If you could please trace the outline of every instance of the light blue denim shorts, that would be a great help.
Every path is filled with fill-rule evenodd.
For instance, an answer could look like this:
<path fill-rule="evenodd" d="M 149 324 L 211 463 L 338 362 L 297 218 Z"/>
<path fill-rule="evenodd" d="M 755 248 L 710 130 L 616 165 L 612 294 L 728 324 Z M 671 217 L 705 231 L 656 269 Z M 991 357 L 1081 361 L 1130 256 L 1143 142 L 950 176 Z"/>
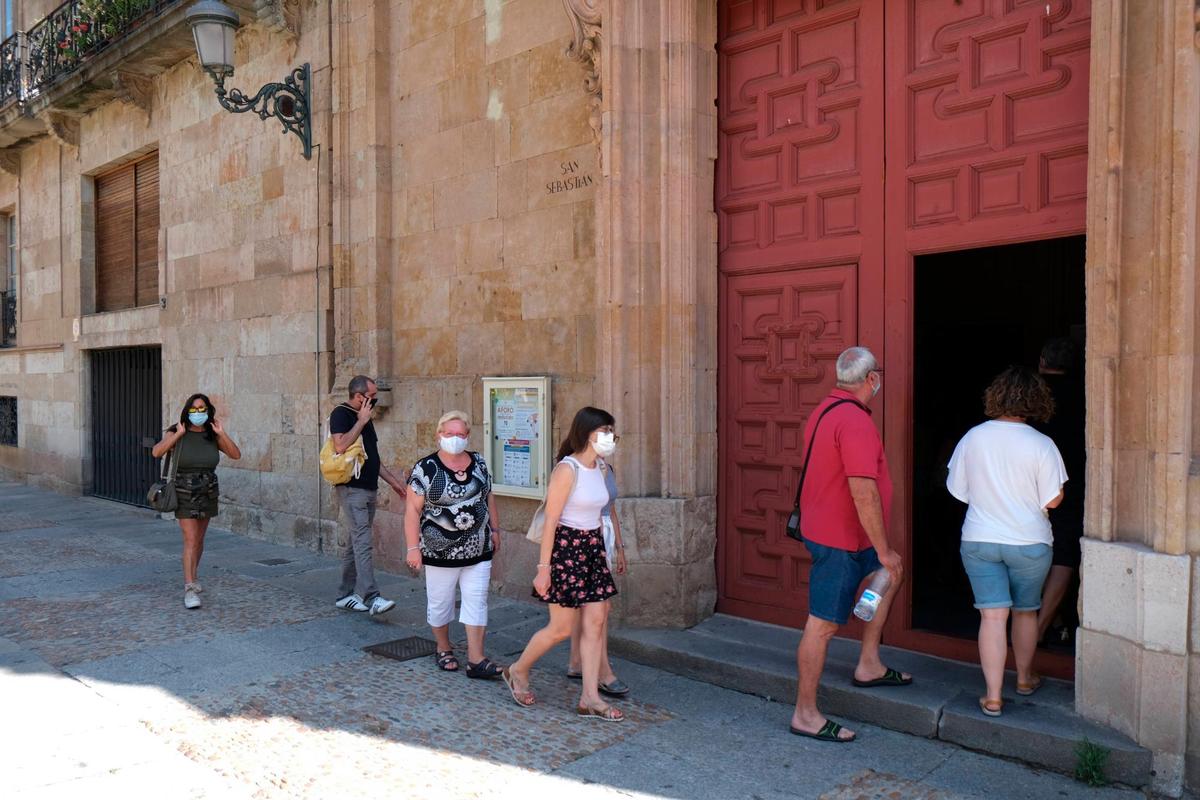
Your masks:
<path fill-rule="evenodd" d="M 1015 611 L 1035 611 L 1040 609 L 1042 589 L 1052 561 L 1052 547 L 1047 544 L 1019 545 L 963 541 L 960 548 L 962 561 L 973 590 L 976 609 L 1011 608 Z"/>

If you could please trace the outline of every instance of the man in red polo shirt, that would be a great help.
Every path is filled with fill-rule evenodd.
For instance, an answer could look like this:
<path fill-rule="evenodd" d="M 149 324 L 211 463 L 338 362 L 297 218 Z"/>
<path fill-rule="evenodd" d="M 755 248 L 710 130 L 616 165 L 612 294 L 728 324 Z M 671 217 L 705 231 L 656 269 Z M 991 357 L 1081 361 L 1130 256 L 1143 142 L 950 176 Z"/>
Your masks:
<path fill-rule="evenodd" d="M 801 497 L 801 531 L 812 559 L 809 577 L 809 614 L 797 652 L 799 683 L 797 701 L 790 727 L 792 733 L 835 742 L 854 741 L 855 733 L 824 717 L 816 706 L 817 692 L 829 641 L 848 620 L 863 581 L 885 567 L 893 579 L 872 621 L 868 623 L 862 637 L 860 656 L 854 672 L 854 685 L 864 687 L 909 685 L 912 677 L 884 666 L 879 651 L 883 626 L 903 573 L 900 555 L 889 546 L 885 525 L 891 511 L 892 485 L 881 439 L 867 407 L 882 386 L 882 373 L 873 354 L 865 347 L 850 347 L 836 361 L 837 386 L 810 415 L 805 430 L 805 449 L 813 441 Z"/>

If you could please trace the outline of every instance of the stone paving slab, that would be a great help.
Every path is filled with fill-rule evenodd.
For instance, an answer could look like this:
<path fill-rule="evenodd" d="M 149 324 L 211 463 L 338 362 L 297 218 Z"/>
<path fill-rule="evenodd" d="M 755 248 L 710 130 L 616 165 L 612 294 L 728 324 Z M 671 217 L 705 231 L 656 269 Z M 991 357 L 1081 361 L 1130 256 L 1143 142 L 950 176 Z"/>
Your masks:
<path fill-rule="evenodd" d="M 931 737 L 1070 774 L 1076 762 L 1075 749 L 1083 735 L 1104 743 L 1114 751 L 1112 778 L 1136 787 L 1150 783 L 1151 753 L 1116 731 L 1106 730 L 1075 715 L 1067 682 L 1049 681 L 1034 699 L 1010 703 L 1009 711 L 1000 721 L 983 716 L 974 702 L 982 680 L 977 667 L 884 647 L 884 658 L 892 666 L 912 672 L 916 678 L 912 686 L 863 689 L 851 684 L 858 643 L 840 639 L 831 645 L 831 657 L 821 681 L 819 697 L 823 712 L 837 718 L 857 720 L 920 736 Z M 609 647 L 621 656 L 696 679 L 790 703 L 796 694 L 795 652 L 798 631 L 719 615 L 687 631 L 614 630 Z"/>
<path fill-rule="evenodd" d="M 54 524 L 0 533 L 0 554 L 7 536 L 76 546 L 82 540 L 100 548 L 70 570 L 55 562 L 30 574 L 0 578 L 0 690 L 5 724 L 0 725 L 0 797 L 240 798 L 529 798 L 704 800 L 867 797 L 995 800 L 1006 797 L 1136 800 L 1140 795 L 1119 789 L 1095 792 L 1068 779 L 970 752 L 942 741 L 922 739 L 864 724 L 854 746 L 835 746 L 787 735 L 789 706 L 617 658 L 614 666 L 634 692 L 619 703 L 630 719 L 618 725 L 576 718 L 572 710 L 581 684 L 565 678 L 566 645 L 551 650 L 532 675 L 540 703 L 530 710 L 515 706 L 503 685 L 437 671 L 428 657 L 400 663 L 362 653 L 363 645 L 410 635 L 426 635 L 423 582 L 414 576 L 378 573 L 380 588 L 400 605 L 382 620 L 332 608 L 339 570 L 336 557 L 243 538 L 212 528 L 201 569 L 205 607 L 193 613 L 182 608 L 177 526 L 104 502 L 62 497 L 37 489 L 0 483 L 0 520 L 13 512 Z M 546 618 L 542 605 L 495 598 L 486 649 L 500 661 L 517 652 Z M 139 563 L 115 563 L 130 547 L 143 553 Z M 290 560 L 278 570 L 255 563 L 271 556 Z M 464 630 L 455 622 L 451 638 L 461 643 Z"/>
<path fill-rule="evenodd" d="M 1077 761 L 1076 748 L 1084 738 L 1108 749 L 1110 754 L 1105 774 L 1111 779 L 1129 785 L 1140 785 L 1151 772 L 1151 753 L 1112 730 L 1074 715 L 1057 714 L 1031 700 L 1019 697 L 1007 699 L 1001 718 L 986 718 L 978 711 L 978 693 L 962 692 L 944 710 L 940 724 L 940 738 L 973 749 L 1069 770 Z"/>
<path fill-rule="evenodd" d="M 167 726 L 151 721 L 149 730 L 224 776 L 240 782 L 253 782 L 258 797 L 319 798 L 337 796 L 353 785 L 358 795 L 373 796 L 368 786 L 385 786 L 395 758 L 418 757 L 422 751 L 449 751 L 456 755 L 434 774 L 453 788 L 466 775 L 478 774 L 485 762 L 547 772 L 633 735 L 645 727 L 670 718 L 668 711 L 634 702 L 622 704 L 630 718 L 623 724 L 582 723 L 572 711 L 576 690 L 565 681 L 539 681 L 541 702 L 536 709 L 521 710 L 513 704 L 502 683 L 469 681 L 464 676 L 438 672 L 423 661 L 399 663 L 363 655 L 255 687 L 196 698 L 194 716 L 173 719 Z M 456 703 L 448 707 L 443 700 L 451 686 L 455 691 Z M 536 731 L 538 743 L 532 747 L 528 737 Z"/>
<path fill-rule="evenodd" d="M 71 603 L 49 603 L 33 598 L 20 598 L 0 603 L 0 635 L 24 642 L 56 666 L 100 659 L 156 644 L 177 643 L 193 637 L 250 630 L 277 624 L 287 624 L 340 613 L 330 605 L 280 591 L 260 582 L 226 574 L 210 573 L 204 585 L 205 608 L 196 613 L 183 608 L 180 583 L 162 581 L 130 586 Z"/>

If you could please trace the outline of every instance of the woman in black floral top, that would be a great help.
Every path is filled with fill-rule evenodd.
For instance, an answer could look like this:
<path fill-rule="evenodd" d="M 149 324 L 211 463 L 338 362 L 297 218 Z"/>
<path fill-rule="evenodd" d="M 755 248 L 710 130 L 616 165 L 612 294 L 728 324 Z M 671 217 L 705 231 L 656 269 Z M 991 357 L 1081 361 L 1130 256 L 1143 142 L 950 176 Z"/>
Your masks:
<path fill-rule="evenodd" d="M 466 627 L 468 644 L 466 675 L 472 678 L 494 678 L 500 676 L 500 668 L 484 656 L 483 647 L 487 621 L 487 605 L 492 559 L 500 546 L 490 474 L 480 454 L 466 450 L 471 425 L 466 414 L 452 410 L 439 420 L 437 431 L 439 449 L 415 463 L 409 481 L 410 495 L 406 504 L 405 523 L 408 565 L 415 570 L 426 567 L 427 619 L 437 642 L 436 663 L 441 670 L 454 671 L 460 668 L 447 632 L 454 613 L 456 586 L 461 590 L 460 622 Z"/>

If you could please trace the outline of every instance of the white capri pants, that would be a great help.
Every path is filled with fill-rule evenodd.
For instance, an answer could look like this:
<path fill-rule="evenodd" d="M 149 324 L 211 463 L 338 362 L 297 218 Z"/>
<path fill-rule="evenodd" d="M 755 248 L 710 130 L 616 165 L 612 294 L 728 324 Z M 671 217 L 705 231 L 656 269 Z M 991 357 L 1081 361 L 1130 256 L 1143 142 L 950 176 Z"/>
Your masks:
<path fill-rule="evenodd" d="M 463 625 L 486 626 L 488 613 L 488 596 L 491 568 L 491 560 L 464 567 L 450 567 L 426 566 L 427 618 L 429 626 L 438 627 L 450 624 L 454 615 L 456 585 L 461 589 L 461 604 L 459 620 Z"/>

